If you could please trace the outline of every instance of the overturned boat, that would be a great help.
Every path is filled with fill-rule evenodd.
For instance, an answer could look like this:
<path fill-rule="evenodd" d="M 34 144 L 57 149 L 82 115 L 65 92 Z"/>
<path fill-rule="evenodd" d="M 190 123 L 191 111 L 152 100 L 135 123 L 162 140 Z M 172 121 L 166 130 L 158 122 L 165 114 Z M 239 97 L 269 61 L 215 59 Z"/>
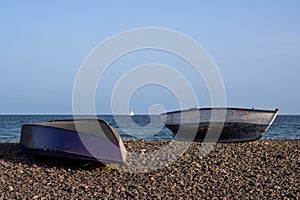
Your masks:
<path fill-rule="evenodd" d="M 161 115 L 166 127 L 170 129 L 173 133 L 174 138 L 178 140 L 183 140 L 223 142 L 244 142 L 256 140 L 263 136 L 275 119 L 278 114 L 279 110 L 260 110 L 252 108 L 253 109 L 231 108 L 191 108 L 193 109 L 163 113 Z"/>
<path fill-rule="evenodd" d="M 105 164 L 110 163 L 124 163 L 126 155 L 126 150 L 120 137 L 117 131 L 106 122 L 107 121 L 96 119 L 77 119 L 75 120 L 55 120 L 41 123 L 27 124 L 22 125 L 20 144 L 21 148 L 26 152 L 30 154 L 37 154 L 51 156 L 62 157 L 81 160 L 92 161 L 98 161 Z"/>

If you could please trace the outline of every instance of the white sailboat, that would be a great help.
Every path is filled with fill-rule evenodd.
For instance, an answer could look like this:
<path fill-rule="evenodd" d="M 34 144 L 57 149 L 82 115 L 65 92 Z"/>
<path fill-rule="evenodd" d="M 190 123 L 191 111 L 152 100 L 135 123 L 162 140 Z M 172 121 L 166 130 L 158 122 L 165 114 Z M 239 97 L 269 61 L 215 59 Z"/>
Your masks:
<path fill-rule="evenodd" d="M 133 111 L 131 110 L 129 114 L 129 116 L 134 116 L 135 115 Z"/>

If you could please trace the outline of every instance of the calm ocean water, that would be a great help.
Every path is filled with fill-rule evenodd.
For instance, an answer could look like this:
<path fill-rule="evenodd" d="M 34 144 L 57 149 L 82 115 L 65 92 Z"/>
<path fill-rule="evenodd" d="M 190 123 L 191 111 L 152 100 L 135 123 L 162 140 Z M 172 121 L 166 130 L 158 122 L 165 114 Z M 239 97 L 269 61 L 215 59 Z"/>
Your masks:
<path fill-rule="evenodd" d="M 151 118 L 154 125 L 147 128 L 142 128 L 149 124 L 151 120 L 149 116 L 145 115 L 137 115 L 132 118 L 139 127 L 127 127 L 122 124 L 122 129 L 118 127 L 112 115 L 101 115 L 97 117 L 105 120 L 115 128 L 117 129 L 123 139 L 132 140 L 137 140 L 141 139 L 158 141 L 157 140 L 172 140 L 172 135 L 171 131 L 164 127 L 161 121 L 159 116 L 152 116 Z M 42 122 L 50 120 L 59 119 L 70 119 L 73 117 L 70 115 L 0 115 L 0 142 L 19 142 L 21 129 L 21 125 L 27 123 L 31 123 Z M 260 140 L 271 139 L 300 139 L 300 116 L 278 116 L 268 131 Z M 122 115 L 118 119 L 122 120 Z M 159 131 L 153 132 L 151 129 Z"/>

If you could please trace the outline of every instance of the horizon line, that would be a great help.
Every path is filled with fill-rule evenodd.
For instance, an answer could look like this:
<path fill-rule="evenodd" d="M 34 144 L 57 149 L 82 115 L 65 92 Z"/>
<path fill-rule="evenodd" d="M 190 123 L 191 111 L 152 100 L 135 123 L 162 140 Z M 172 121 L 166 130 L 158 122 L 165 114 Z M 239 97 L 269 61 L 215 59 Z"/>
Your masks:
<path fill-rule="evenodd" d="M 73 113 L 0 113 L 0 116 L 7 115 L 73 115 Z M 120 113 L 116 114 L 108 113 L 96 113 L 97 116 L 98 115 L 129 115 L 129 113 Z M 285 116 L 290 115 L 300 115 L 300 113 L 279 113 L 281 114 L 277 114 L 281 116 L 281 115 Z M 135 115 L 149 115 L 149 113 L 135 113 Z M 81 114 L 77 114 L 80 115 L 87 116 L 91 115 L 95 115 L 95 114 L 88 114 L 85 113 Z M 159 114 L 153 114 L 156 115 L 161 115 Z"/>

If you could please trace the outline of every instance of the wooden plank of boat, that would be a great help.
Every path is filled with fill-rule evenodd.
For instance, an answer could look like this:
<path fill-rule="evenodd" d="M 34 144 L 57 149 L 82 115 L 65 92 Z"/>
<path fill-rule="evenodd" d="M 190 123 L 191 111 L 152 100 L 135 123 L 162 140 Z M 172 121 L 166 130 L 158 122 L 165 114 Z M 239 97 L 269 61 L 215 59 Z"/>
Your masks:
<path fill-rule="evenodd" d="M 209 129 L 210 133 L 214 133 L 214 127 L 216 130 L 224 124 L 221 133 L 217 141 L 220 142 L 243 142 L 257 140 L 266 132 L 273 122 L 278 114 L 278 108 L 275 111 L 267 110 L 234 108 L 203 108 L 199 109 L 193 109 L 178 111 L 163 113 L 161 115 L 166 127 L 172 131 L 175 139 L 182 140 L 207 141 L 205 138 Z M 182 130 L 180 134 L 178 134 L 179 128 Z M 212 113 L 214 114 L 213 121 L 212 120 Z M 223 117 L 225 113 L 225 121 Z M 197 119 L 194 119 L 196 115 Z"/>
<path fill-rule="evenodd" d="M 74 120 L 57 120 L 40 123 L 22 125 L 20 144 L 21 148 L 26 152 L 32 154 L 37 154 L 60 157 L 91 161 L 99 161 L 103 163 L 123 163 L 125 160 L 126 150 L 120 137 L 117 131 L 106 122 L 104 120 L 88 119 L 76 120 L 76 126 Z M 78 127 L 80 131 L 77 131 Z"/>

